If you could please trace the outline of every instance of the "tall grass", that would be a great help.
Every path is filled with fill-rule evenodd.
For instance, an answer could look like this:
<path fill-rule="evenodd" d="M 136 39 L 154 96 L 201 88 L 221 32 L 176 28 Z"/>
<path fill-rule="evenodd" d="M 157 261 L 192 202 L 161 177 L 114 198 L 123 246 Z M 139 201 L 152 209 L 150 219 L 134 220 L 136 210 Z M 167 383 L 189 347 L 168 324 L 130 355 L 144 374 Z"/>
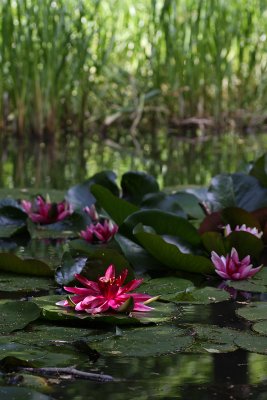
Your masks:
<path fill-rule="evenodd" d="M 1 74 L 0 85 L 1 129 L 15 130 L 20 137 L 30 134 L 54 138 L 57 132 L 75 131 L 81 138 L 86 135 L 100 132 L 104 136 L 108 135 L 110 125 L 115 124 L 118 129 L 127 127 L 134 140 L 137 140 L 137 128 L 148 129 L 159 124 L 177 124 L 190 117 L 211 118 L 217 125 L 229 119 L 234 120 L 245 116 L 246 124 L 250 123 L 249 119 L 263 115 L 267 104 L 267 18 L 267 4 L 262 0 L 139 0 L 2 0 L 0 7 L 0 60 Z"/>

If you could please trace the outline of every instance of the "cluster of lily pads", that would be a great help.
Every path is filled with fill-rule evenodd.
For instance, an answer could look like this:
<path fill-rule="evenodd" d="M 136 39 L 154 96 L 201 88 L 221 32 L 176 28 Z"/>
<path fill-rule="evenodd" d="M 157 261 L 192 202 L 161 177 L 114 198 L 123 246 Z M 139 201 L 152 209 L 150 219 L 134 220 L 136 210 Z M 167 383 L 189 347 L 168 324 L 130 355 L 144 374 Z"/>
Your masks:
<path fill-rule="evenodd" d="M 82 183 L 72 187 L 64 194 L 58 193 L 51 195 L 52 201 L 45 192 L 22 191 L 20 198 L 5 197 L 0 202 L 0 287 L 3 292 L 15 291 L 20 300 L 26 296 L 27 301 L 1 300 L 0 306 L 4 314 L 0 327 L 2 335 L 0 347 L 5 348 L 3 361 L 7 357 L 19 357 L 17 337 L 21 346 L 23 342 L 23 329 L 34 321 L 37 325 L 33 330 L 33 339 L 36 334 L 36 355 L 40 351 L 39 334 L 42 330 L 42 322 L 68 325 L 71 330 L 86 326 L 92 328 L 89 332 L 80 330 L 79 335 L 101 353 L 138 356 L 163 354 L 175 351 L 206 352 L 234 351 L 237 347 L 248 348 L 244 335 L 248 336 L 256 351 L 267 354 L 267 319 L 265 315 L 255 320 L 253 311 L 266 307 L 265 303 L 252 303 L 247 312 L 245 307 L 237 310 L 237 315 L 256 322 L 254 330 L 260 334 L 204 325 L 194 325 L 194 335 L 187 334 L 193 329 L 189 324 L 177 325 L 183 313 L 182 304 L 210 304 L 235 298 L 241 294 L 246 301 L 254 293 L 267 293 L 266 247 L 267 233 L 267 155 L 265 154 L 249 166 L 247 173 L 226 173 L 214 177 L 208 188 L 187 187 L 177 190 L 165 189 L 161 190 L 155 178 L 143 172 L 128 172 L 123 175 L 119 187 L 114 173 L 110 171 L 100 172 Z M 149 339 L 141 353 L 135 341 L 125 349 L 125 343 L 140 337 L 142 341 Z M 112 329 L 120 325 L 141 326 L 120 331 Z M 16 350 L 6 348 L 5 343 L 14 339 Z M 107 327 L 98 335 L 91 332 L 103 326 Z M 256 334 L 259 340 L 252 342 Z M 217 335 L 218 328 L 222 334 Z"/>

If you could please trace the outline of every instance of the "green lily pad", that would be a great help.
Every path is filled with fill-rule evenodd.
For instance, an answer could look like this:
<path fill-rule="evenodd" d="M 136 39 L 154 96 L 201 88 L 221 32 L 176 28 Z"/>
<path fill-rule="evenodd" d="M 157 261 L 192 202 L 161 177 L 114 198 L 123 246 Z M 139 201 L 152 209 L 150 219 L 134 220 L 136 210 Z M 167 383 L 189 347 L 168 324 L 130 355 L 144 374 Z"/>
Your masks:
<path fill-rule="evenodd" d="M 223 290 L 211 287 L 206 287 L 201 289 L 193 288 L 189 288 L 188 290 L 173 295 L 169 295 L 168 298 L 169 301 L 173 301 L 179 303 L 203 304 L 207 304 L 220 302 L 230 300 L 230 294 Z"/>
<path fill-rule="evenodd" d="M 252 329 L 256 332 L 262 334 L 260 335 L 264 335 L 267 336 L 267 320 L 263 321 L 257 322 L 254 324 L 253 323 Z"/>
<path fill-rule="evenodd" d="M 11 332 L 15 330 L 22 329 L 26 326 L 31 322 L 39 318 L 40 314 L 40 308 L 35 304 L 30 302 L 16 301 L 8 302 L 0 305 L 0 313 L 1 317 L 0 324 L 0 330 L 1 334 L 6 334 Z"/>
<path fill-rule="evenodd" d="M 0 273 L 0 291 L 3 292 L 29 292 L 31 293 L 35 291 L 42 290 L 47 290 L 54 286 L 55 284 L 53 280 L 43 277 L 39 277 L 20 275 L 5 273 Z"/>
<path fill-rule="evenodd" d="M 132 203 L 139 205 L 146 194 L 150 193 L 154 193 L 159 191 L 159 187 L 158 183 L 154 177 L 144 172 L 134 171 L 129 171 L 124 173 L 121 180 L 122 195 L 124 199 Z"/>
<path fill-rule="evenodd" d="M 253 302 L 245 307 L 239 308 L 236 312 L 237 315 L 242 317 L 250 321 L 252 321 L 267 320 L 267 303 L 265 302 Z"/>
<path fill-rule="evenodd" d="M 139 232 L 134 234 L 140 243 L 144 246 L 144 248 L 163 264 L 172 269 L 177 270 L 181 270 L 186 272 L 201 273 L 209 273 L 214 274 L 214 267 L 210 260 L 202 256 L 187 254 L 182 253 L 175 245 L 168 243 L 158 235 L 145 232 Z"/>
<path fill-rule="evenodd" d="M 188 336 L 186 329 L 177 328 L 172 326 L 164 326 L 150 327 L 145 327 L 141 329 L 131 329 L 123 331 L 120 336 L 114 337 L 106 340 L 100 343 L 94 343 L 93 348 L 102 353 L 103 354 L 124 357 L 151 357 L 183 351 L 190 347 L 194 341 L 193 337 Z"/>
<path fill-rule="evenodd" d="M 133 213 L 139 210 L 139 207 L 123 199 L 119 198 L 113 194 L 107 189 L 99 185 L 96 184 L 91 187 L 91 191 L 97 200 L 97 201 L 101 206 L 115 222 L 119 227 L 127 217 Z"/>
<path fill-rule="evenodd" d="M 103 324 L 101 323 L 116 325 L 138 325 L 164 322 L 170 320 L 174 317 L 180 316 L 181 310 L 172 304 L 168 304 L 157 302 L 151 303 L 154 310 L 147 312 L 133 312 L 128 315 L 121 313 L 117 313 L 111 312 L 92 315 L 85 312 L 76 312 L 71 308 L 56 306 L 56 302 L 66 298 L 66 296 L 42 296 L 44 297 L 34 298 L 32 301 L 36 303 L 42 310 L 42 317 L 51 321 L 61 321 L 73 323 L 73 322 L 87 324 Z"/>
<path fill-rule="evenodd" d="M 0 271 L 4 271 L 10 273 L 10 272 L 19 274 L 30 275 L 42 276 L 49 277 L 53 276 L 54 272 L 46 263 L 40 260 L 29 258 L 23 259 L 14 254 L 0 252 Z"/>
<path fill-rule="evenodd" d="M 267 293 L 267 268 L 263 267 L 261 271 L 259 272 L 253 277 L 247 280 L 235 281 L 227 281 L 227 285 L 236 289 L 239 290 L 257 293 Z"/>
<path fill-rule="evenodd" d="M 189 348 L 189 352 L 194 353 L 225 353 L 234 351 L 237 349 L 237 345 L 234 342 L 235 338 L 240 336 L 243 332 L 229 328 L 225 327 L 221 327 L 214 325 L 191 324 L 186 326 L 188 327 L 190 335 L 194 337 L 195 341 L 193 345 Z"/>
<path fill-rule="evenodd" d="M 143 283 L 136 291 L 149 294 L 153 296 L 160 295 L 161 300 L 168 300 L 170 296 L 172 296 L 182 291 L 182 292 L 189 288 L 194 287 L 194 285 L 190 280 L 174 277 L 165 277 L 161 278 L 152 279 Z"/>
<path fill-rule="evenodd" d="M 234 343 L 239 347 L 250 352 L 262 354 L 267 354 L 267 337 L 265 336 L 260 336 L 256 334 L 243 332 L 243 334 L 236 338 L 235 337 Z"/>

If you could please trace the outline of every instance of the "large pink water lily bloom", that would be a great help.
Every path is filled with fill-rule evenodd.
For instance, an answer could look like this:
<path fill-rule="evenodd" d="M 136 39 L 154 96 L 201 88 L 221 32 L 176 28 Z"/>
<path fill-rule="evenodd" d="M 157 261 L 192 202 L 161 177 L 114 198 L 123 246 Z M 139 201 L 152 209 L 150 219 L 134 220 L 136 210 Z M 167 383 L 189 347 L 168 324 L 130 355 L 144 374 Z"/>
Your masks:
<path fill-rule="evenodd" d="M 235 226 L 234 230 L 232 230 L 229 224 L 224 227 L 224 235 L 227 236 L 234 231 L 242 231 L 247 232 L 259 238 L 261 238 L 263 234 L 263 232 L 258 230 L 256 227 L 250 228 L 252 227 L 248 227 L 244 224 L 240 226 L 239 225 Z"/>
<path fill-rule="evenodd" d="M 110 309 L 117 311 L 121 305 L 131 297 L 134 303 L 133 311 L 150 311 L 152 308 L 143 303 L 152 298 L 150 295 L 138 293 L 129 293 L 133 290 L 140 286 L 143 280 L 141 279 L 135 279 L 124 285 L 123 284 L 129 271 L 126 268 L 116 279 L 115 272 L 115 267 L 111 264 L 107 269 L 105 275 L 99 278 L 97 282 L 91 281 L 76 273 L 75 278 L 85 286 L 83 287 L 64 287 L 65 290 L 75 294 L 70 300 L 64 300 L 55 304 L 67 307 L 69 307 L 72 303 L 76 311 L 84 311 L 90 314 L 95 314 L 104 312 Z"/>
<path fill-rule="evenodd" d="M 81 237 L 90 243 L 105 243 L 110 241 L 117 232 L 119 227 L 111 222 L 112 221 L 106 220 L 102 221 L 104 222 L 99 222 L 95 224 L 93 224 L 93 223 L 86 227 L 86 230 L 81 231 L 80 234 Z"/>
<path fill-rule="evenodd" d="M 244 258 L 240 260 L 236 249 L 232 248 L 230 255 L 229 254 L 225 257 L 223 256 L 219 256 L 216 252 L 212 251 L 211 255 L 211 259 L 215 267 L 215 272 L 224 279 L 237 280 L 243 280 L 251 277 L 255 275 L 263 266 L 256 267 L 258 268 L 253 268 L 249 255 Z"/>
<path fill-rule="evenodd" d="M 60 221 L 64 219 L 72 213 L 72 211 L 68 203 L 64 201 L 59 203 L 46 202 L 41 196 L 37 196 L 37 198 L 33 202 L 25 200 L 22 200 L 21 203 L 24 210 L 28 215 L 28 216 L 33 222 L 43 224 L 49 224 L 54 223 Z"/>

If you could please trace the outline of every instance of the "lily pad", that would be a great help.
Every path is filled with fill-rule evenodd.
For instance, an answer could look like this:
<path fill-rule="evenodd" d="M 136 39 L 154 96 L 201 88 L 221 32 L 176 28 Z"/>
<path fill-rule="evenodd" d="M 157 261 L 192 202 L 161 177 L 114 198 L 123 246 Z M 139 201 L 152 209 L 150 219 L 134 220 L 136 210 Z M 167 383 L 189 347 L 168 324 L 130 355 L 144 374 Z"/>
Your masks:
<path fill-rule="evenodd" d="M 204 288 L 189 288 L 188 290 L 173 295 L 169 295 L 165 300 L 173 301 L 179 303 L 202 304 L 207 304 L 220 302 L 229 300 L 231 295 L 227 292 L 216 288 L 210 287 L 206 287 Z"/>
<path fill-rule="evenodd" d="M 265 336 L 260 336 L 256 334 L 250 333 L 246 333 L 244 332 L 243 334 L 236 338 L 235 337 L 234 343 L 239 347 L 250 352 L 262 354 L 267 354 L 267 337 Z"/>
<path fill-rule="evenodd" d="M 189 352 L 194 353 L 225 353 L 234 351 L 237 349 L 237 345 L 234 342 L 235 338 L 240 336 L 243 333 L 240 331 L 225 327 L 221 327 L 214 325 L 191 324 L 187 326 L 189 330 L 189 334 L 193 336 L 195 340 L 193 345 L 189 348 Z"/>
<path fill-rule="evenodd" d="M 170 320 L 175 316 L 175 317 L 179 316 L 181 312 L 179 308 L 171 304 L 167 304 L 158 302 L 154 302 L 153 305 L 154 310 L 147 312 L 133 312 L 128 315 L 121 313 L 110 312 L 92 315 L 85 312 L 76 312 L 71 308 L 56 306 L 56 302 L 66 298 L 66 296 L 42 296 L 44 297 L 34 298 L 32 301 L 36 303 L 42 310 L 42 317 L 51 321 L 62 321 L 72 323 L 91 324 L 95 325 L 97 324 L 126 325 L 138 325 L 164 322 Z"/>
<path fill-rule="evenodd" d="M 39 318 L 40 314 L 40 308 L 35 304 L 30 302 L 16 301 L 8 302 L 0 305 L 0 313 L 1 317 L 0 324 L 0 330 L 1 334 L 6 334 L 11 332 L 15 330 L 22 329 L 26 326 L 31 322 Z"/>
<path fill-rule="evenodd" d="M 132 203 L 139 205 L 146 194 L 150 193 L 154 193 L 159 191 L 159 187 L 158 183 L 154 177 L 144 172 L 134 171 L 129 171 L 124 173 L 121 180 L 122 196 L 124 199 Z"/>
<path fill-rule="evenodd" d="M 175 245 L 168 243 L 162 238 L 158 235 L 145 232 L 139 232 L 135 234 L 135 235 L 139 241 L 150 254 L 157 259 L 164 265 L 172 269 L 177 270 L 181 270 L 186 272 L 201 273 L 209 273 L 214 274 L 214 267 L 210 260 L 202 256 L 187 254 L 182 253 Z"/>
<path fill-rule="evenodd" d="M 42 276 L 49 277 L 53 276 L 53 270 L 47 264 L 42 261 L 35 259 L 29 258 L 23 259 L 19 257 L 14 254 L 6 253 L 0 253 L 0 271 L 10 272 L 19 274 L 30 275 Z"/>
<path fill-rule="evenodd" d="M 96 199 L 99 204 L 108 214 L 115 222 L 119 227 L 127 217 L 133 213 L 139 210 L 139 207 L 123 199 L 121 199 L 116 196 L 107 189 L 99 185 L 96 184 L 92 186 L 91 190 Z"/>
<path fill-rule="evenodd" d="M 141 329 L 133 329 L 122 331 L 121 335 L 119 336 L 108 339 L 100 343 L 94 343 L 93 348 L 102 353 L 107 355 L 123 357 L 151 357 L 183 351 L 190 347 L 194 340 L 193 337 L 189 336 L 186 329 L 177 328 L 172 326 L 164 326 L 150 327 L 145 327 Z"/>
<path fill-rule="evenodd" d="M 237 315 L 242 317 L 250 321 L 252 321 L 267 320 L 267 303 L 265 302 L 253 302 L 245 307 L 239 308 L 236 312 Z"/>
<path fill-rule="evenodd" d="M 36 277 L 32 276 L 20 275 L 5 273 L 0 273 L 0 292 L 15 292 L 17 293 L 22 291 L 31 293 L 40 290 L 47 290 L 54 286 L 55 284 L 53 280 L 42 277 Z"/>
<path fill-rule="evenodd" d="M 227 285 L 236 289 L 239 290 L 257 293 L 267 293 L 267 268 L 263 267 L 261 271 L 257 273 L 254 277 L 247 280 L 235 281 L 227 281 Z"/>
<path fill-rule="evenodd" d="M 1 386 L 3 387 L 0 387 L 0 397 L 5 398 L 11 400 L 22 400 L 29 399 L 48 400 L 52 400 L 52 397 L 49 396 L 28 388 L 20 387 Z"/>
<path fill-rule="evenodd" d="M 253 323 L 252 329 L 256 332 L 262 335 L 263 335 L 267 336 L 267 320 L 263 321 L 257 322 L 254 324 Z"/>

